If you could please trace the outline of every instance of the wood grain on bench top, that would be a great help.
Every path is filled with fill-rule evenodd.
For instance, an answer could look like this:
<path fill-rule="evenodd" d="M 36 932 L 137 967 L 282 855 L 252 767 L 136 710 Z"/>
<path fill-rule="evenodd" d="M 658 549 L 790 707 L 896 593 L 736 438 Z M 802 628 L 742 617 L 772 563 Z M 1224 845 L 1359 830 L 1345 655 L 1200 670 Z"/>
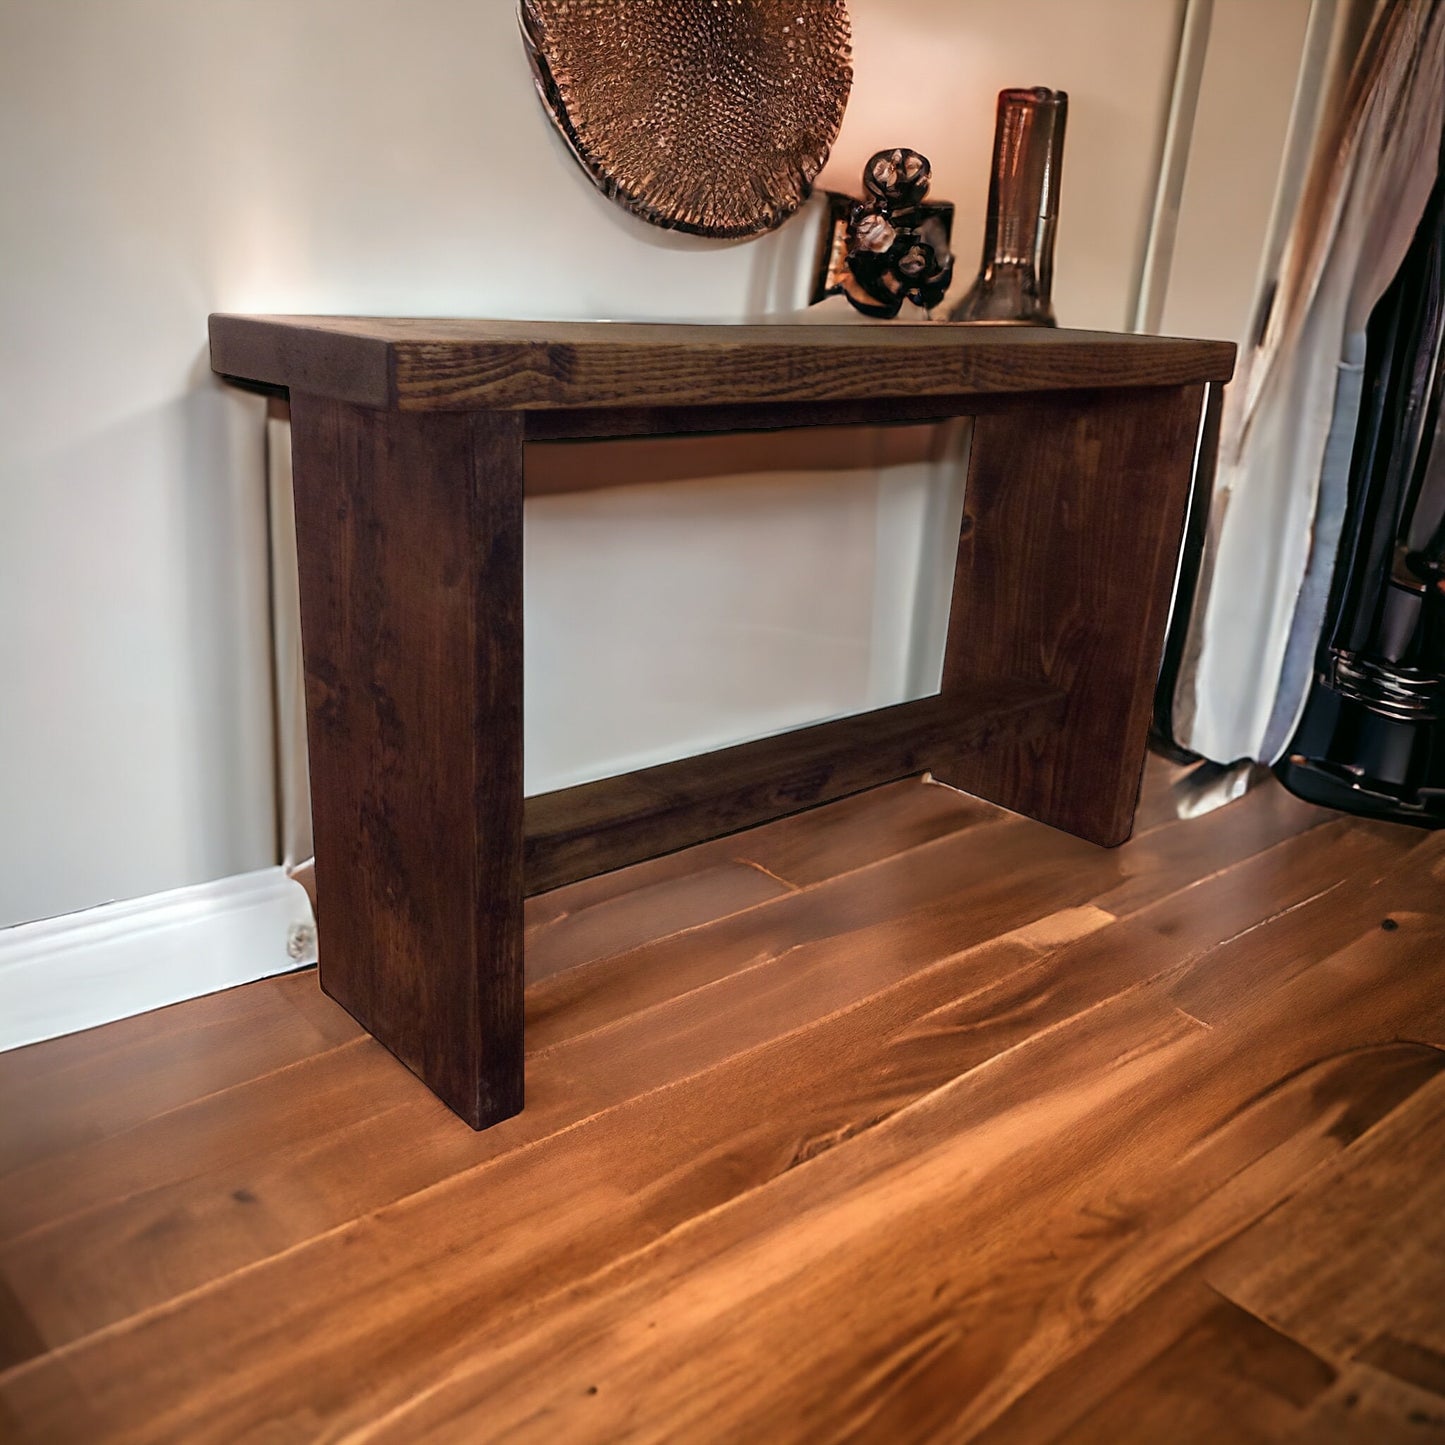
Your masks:
<path fill-rule="evenodd" d="M 939 323 L 880 326 L 806 325 L 699 325 L 595 322 L 551 322 L 215 314 L 210 323 L 212 369 L 221 374 L 369 406 L 404 410 L 551 409 L 768 404 L 1160 386 L 1227 380 L 1233 372 L 1233 343 L 1037 328 L 976 328 Z"/>

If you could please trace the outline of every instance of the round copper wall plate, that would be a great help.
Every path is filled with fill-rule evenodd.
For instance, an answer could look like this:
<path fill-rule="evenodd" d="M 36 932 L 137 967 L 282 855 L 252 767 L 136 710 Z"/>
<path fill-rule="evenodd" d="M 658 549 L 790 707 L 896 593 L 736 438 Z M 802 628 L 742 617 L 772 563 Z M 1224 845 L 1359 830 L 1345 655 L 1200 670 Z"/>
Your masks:
<path fill-rule="evenodd" d="M 520 0 L 520 21 L 539 92 L 557 127 L 601 191 L 653 224 L 713 237 L 739 237 L 774 229 L 804 202 L 839 130 L 852 81 L 850 26 L 845 0 Z"/>

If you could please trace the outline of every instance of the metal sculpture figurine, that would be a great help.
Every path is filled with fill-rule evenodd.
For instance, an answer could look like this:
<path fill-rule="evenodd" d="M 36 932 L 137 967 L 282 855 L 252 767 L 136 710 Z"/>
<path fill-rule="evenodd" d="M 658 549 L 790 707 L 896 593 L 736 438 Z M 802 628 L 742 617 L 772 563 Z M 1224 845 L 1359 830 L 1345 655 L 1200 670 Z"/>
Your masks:
<path fill-rule="evenodd" d="M 842 293 L 858 312 L 880 318 L 896 318 L 906 301 L 928 310 L 940 304 L 951 280 L 953 263 L 950 245 L 953 205 L 926 202 L 932 172 L 927 158 L 906 147 L 877 152 L 864 168 L 864 200 L 829 193 L 830 216 L 825 263 L 812 300 Z"/>

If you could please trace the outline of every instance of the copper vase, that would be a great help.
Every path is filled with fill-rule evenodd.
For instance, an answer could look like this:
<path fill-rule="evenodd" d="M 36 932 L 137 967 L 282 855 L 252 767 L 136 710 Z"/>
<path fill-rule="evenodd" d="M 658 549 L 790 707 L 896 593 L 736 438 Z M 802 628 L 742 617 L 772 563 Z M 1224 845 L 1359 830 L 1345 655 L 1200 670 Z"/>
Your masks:
<path fill-rule="evenodd" d="M 1056 326 L 1051 299 L 1053 252 L 1059 200 L 1061 166 L 1067 109 L 1067 93 L 1041 88 L 1004 90 L 999 93 L 993 159 L 982 261 L 978 278 L 947 318 L 953 322 Z"/>

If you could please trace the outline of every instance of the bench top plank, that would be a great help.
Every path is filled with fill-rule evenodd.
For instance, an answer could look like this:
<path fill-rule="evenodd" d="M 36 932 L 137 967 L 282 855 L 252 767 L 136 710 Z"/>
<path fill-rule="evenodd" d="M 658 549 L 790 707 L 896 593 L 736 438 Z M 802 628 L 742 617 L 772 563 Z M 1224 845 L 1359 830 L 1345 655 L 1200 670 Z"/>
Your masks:
<path fill-rule="evenodd" d="M 1228 381 L 1234 367 L 1233 343 L 1029 327 L 979 327 L 943 323 L 831 324 L 707 324 L 215 315 L 210 318 L 211 368 L 224 376 L 297 390 L 366 406 L 404 411 L 609 409 L 981 396 L 1082 389 L 1169 386 Z"/>

